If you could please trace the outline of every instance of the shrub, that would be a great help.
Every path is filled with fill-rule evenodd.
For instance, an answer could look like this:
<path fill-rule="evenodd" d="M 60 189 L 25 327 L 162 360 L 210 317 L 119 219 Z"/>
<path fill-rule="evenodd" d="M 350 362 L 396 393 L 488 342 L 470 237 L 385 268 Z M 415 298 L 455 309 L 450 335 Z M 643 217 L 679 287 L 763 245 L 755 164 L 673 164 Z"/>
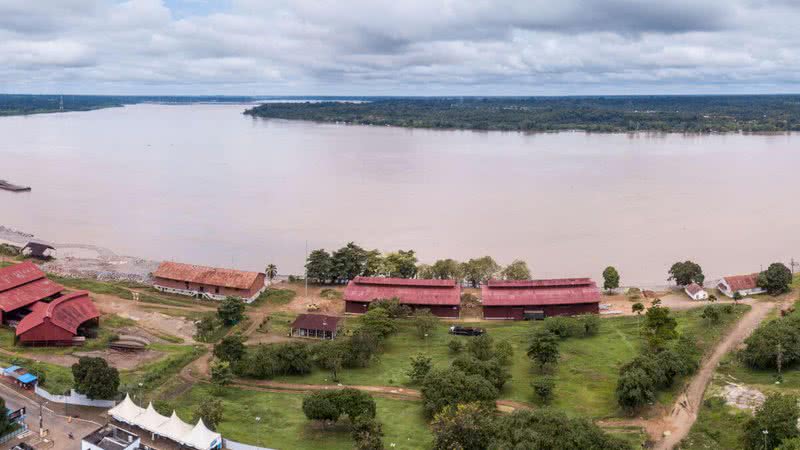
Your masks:
<path fill-rule="evenodd" d="M 469 375 L 477 375 L 482 377 L 487 380 L 498 390 L 502 389 L 503 385 L 511 378 L 509 371 L 495 359 L 486 360 L 482 360 L 466 355 L 461 355 L 452 362 L 452 367 L 461 371 Z"/>
<path fill-rule="evenodd" d="M 544 322 L 544 328 L 561 339 L 577 336 L 583 334 L 583 326 L 577 319 L 564 316 L 557 316 L 553 317 L 548 317 Z"/>
<path fill-rule="evenodd" d="M 461 371 L 448 369 L 438 370 L 434 369 L 428 374 L 423 383 L 421 390 L 424 412 L 429 419 L 446 407 L 464 403 L 478 402 L 487 408 L 494 408 L 494 401 L 498 395 L 498 391 L 489 381 L 478 375 L 468 375 Z"/>
<path fill-rule="evenodd" d="M 755 450 L 765 448 L 772 449 L 780 445 L 785 440 L 800 437 L 800 432 L 797 427 L 797 423 L 800 416 L 800 411 L 797 398 L 791 395 L 773 394 L 768 397 L 762 406 L 757 409 L 753 417 L 745 424 L 743 437 L 745 448 Z M 768 434 L 764 434 L 763 430 L 768 430 Z"/>
<path fill-rule="evenodd" d="M 543 376 L 535 379 L 530 383 L 536 396 L 541 403 L 548 404 L 551 402 L 554 395 L 555 379 L 550 376 Z"/>
<path fill-rule="evenodd" d="M 585 314 L 579 315 L 576 319 L 580 322 L 583 328 L 583 335 L 588 337 L 595 335 L 599 332 L 601 325 L 601 320 L 599 316 L 595 314 Z"/>
<path fill-rule="evenodd" d="M 557 364 L 560 355 L 558 337 L 549 331 L 545 330 L 538 330 L 533 336 L 527 352 L 527 356 L 539 364 L 541 370 L 547 365 Z"/>
<path fill-rule="evenodd" d="M 498 342 L 495 346 L 495 357 L 500 364 L 507 366 L 512 364 L 513 360 L 514 351 L 513 347 L 511 343 L 505 340 Z"/>
<path fill-rule="evenodd" d="M 388 316 L 393 319 L 409 317 L 413 311 L 408 305 L 402 305 L 396 297 L 391 299 L 379 299 L 370 303 L 369 308 L 370 310 L 377 309 L 381 309 L 385 310 Z"/>
<path fill-rule="evenodd" d="M 467 348 L 470 354 L 474 357 L 480 360 L 488 360 L 494 357 L 493 338 L 487 334 L 484 334 L 479 336 L 473 337 L 468 341 Z"/>
<path fill-rule="evenodd" d="M 463 350 L 464 346 L 463 342 L 457 338 L 452 338 L 448 343 L 448 349 L 451 354 L 457 354 L 461 352 Z"/>
<path fill-rule="evenodd" d="M 470 403 L 446 407 L 436 415 L 431 424 L 431 428 L 434 436 L 433 450 L 483 450 L 487 448 L 493 434 L 494 417 L 491 410 L 487 410 L 482 404 Z"/>
<path fill-rule="evenodd" d="M 655 400 L 655 384 L 648 374 L 641 368 L 634 367 L 629 370 L 621 372 L 616 389 L 616 395 L 619 405 L 628 410 L 633 410 L 645 405 L 651 403 Z"/>
<path fill-rule="evenodd" d="M 432 357 L 422 354 L 418 354 L 411 358 L 411 365 L 407 373 L 412 382 L 417 383 L 421 383 L 432 369 Z"/>

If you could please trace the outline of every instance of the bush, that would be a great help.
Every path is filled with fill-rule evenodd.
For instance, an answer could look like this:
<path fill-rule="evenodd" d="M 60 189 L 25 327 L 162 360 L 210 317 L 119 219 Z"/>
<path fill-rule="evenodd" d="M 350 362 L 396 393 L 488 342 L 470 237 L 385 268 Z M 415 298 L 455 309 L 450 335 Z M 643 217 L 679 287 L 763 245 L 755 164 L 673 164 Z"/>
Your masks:
<path fill-rule="evenodd" d="M 508 415 L 500 416 L 497 420 L 493 432 L 493 438 L 488 446 L 489 450 L 512 449 L 565 449 L 622 450 L 631 449 L 630 445 L 606 433 L 597 426 L 583 418 L 571 418 L 562 412 L 545 408 L 537 410 L 518 410 Z"/>
<path fill-rule="evenodd" d="M 773 449 L 778 446 L 785 440 L 800 437 L 800 432 L 797 427 L 798 418 L 800 418 L 800 411 L 797 398 L 791 395 L 773 394 L 768 397 L 762 406 L 757 409 L 753 417 L 745 424 L 743 437 L 745 448 L 754 450 L 764 448 L 766 441 L 766 448 Z M 768 434 L 764 434 L 762 430 L 768 430 Z"/>
<path fill-rule="evenodd" d="M 382 339 L 387 337 L 396 332 L 398 327 L 397 323 L 393 319 L 387 309 L 380 307 L 370 309 L 361 317 L 362 329 L 372 335 Z"/>
<path fill-rule="evenodd" d="M 628 410 L 634 410 L 655 401 L 655 384 L 648 374 L 641 368 L 634 367 L 621 373 L 616 388 L 616 395 L 619 405 Z"/>
<path fill-rule="evenodd" d="M 579 315 L 576 319 L 582 324 L 583 328 L 583 335 L 587 337 L 595 335 L 599 332 L 601 325 L 601 321 L 600 317 L 596 314 L 585 314 Z"/>
<path fill-rule="evenodd" d="M 234 372 L 240 375 L 261 379 L 268 379 L 280 375 L 302 375 L 310 373 L 313 367 L 313 356 L 310 348 L 307 344 L 299 342 L 291 342 L 282 344 L 259 345 L 253 350 L 249 350 L 243 358 L 233 363 Z"/>
<path fill-rule="evenodd" d="M 527 352 L 528 357 L 537 362 L 541 370 L 547 365 L 552 365 L 557 363 L 560 356 L 558 337 L 549 331 L 545 330 L 538 330 L 533 336 Z"/>
<path fill-rule="evenodd" d="M 701 315 L 703 319 L 707 320 L 713 324 L 716 324 L 720 322 L 721 312 L 717 305 L 710 304 L 705 306 Z"/>
<path fill-rule="evenodd" d="M 377 309 L 381 309 L 385 310 L 388 316 L 393 319 L 406 318 L 412 314 L 413 310 L 407 305 L 402 305 L 396 297 L 392 299 L 379 299 L 370 303 L 369 308 L 370 310 Z"/>
<path fill-rule="evenodd" d="M 544 322 L 544 328 L 560 338 L 563 339 L 576 336 L 583 334 L 583 326 L 577 319 L 564 316 L 556 316 L 554 317 L 548 317 Z"/>
<path fill-rule="evenodd" d="M 498 342 L 495 346 L 495 357 L 500 364 L 507 366 L 512 364 L 513 360 L 514 351 L 513 347 L 511 343 L 505 340 Z"/>
<path fill-rule="evenodd" d="M 431 357 L 423 354 L 418 354 L 411 358 L 411 365 L 407 373 L 412 382 L 417 383 L 421 383 L 432 369 L 432 361 Z"/>
<path fill-rule="evenodd" d="M 309 420 L 318 420 L 336 422 L 342 415 L 350 418 L 351 422 L 360 419 L 371 419 L 375 417 L 376 411 L 375 402 L 369 394 L 352 388 L 344 388 L 335 390 L 315 392 L 303 400 L 303 412 Z"/>
<path fill-rule="evenodd" d="M 530 383 L 536 396 L 541 403 L 548 404 L 552 401 L 554 395 L 555 379 L 550 376 L 543 376 L 535 379 Z"/>
<path fill-rule="evenodd" d="M 452 362 L 452 367 L 463 372 L 468 375 L 477 375 L 482 377 L 491 383 L 498 390 L 502 389 L 503 385 L 511 378 L 509 371 L 495 359 L 486 360 L 482 360 L 466 355 L 461 355 Z"/>
<path fill-rule="evenodd" d="M 457 354 L 461 352 L 463 350 L 464 346 L 463 342 L 457 338 L 452 338 L 448 343 L 448 349 L 451 354 Z"/>
<path fill-rule="evenodd" d="M 433 369 L 428 375 L 423 382 L 421 390 L 424 411 L 427 417 L 431 418 L 448 406 L 453 406 L 458 404 L 476 402 L 487 408 L 494 408 L 494 401 L 498 395 L 498 391 L 489 381 L 478 375 L 468 375 L 461 371 L 448 369 L 440 370 Z"/>
<path fill-rule="evenodd" d="M 470 354 L 477 359 L 482 360 L 488 360 L 495 357 L 492 337 L 487 334 L 484 334 L 476 337 L 473 337 L 468 341 L 467 348 Z"/>
<path fill-rule="evenodd" d="M 779 343 L 782 353 L 782 365 L 787 366 L 800 361 L 800 316 L 790 315 L 763 323 L 745 340 L 746 347 L 738 353 L 740 360 L 751 368 L 759 369 L 777 368 Z"/>
<path fill-rule="evenodd" d="M 354 441 L 354 446 L 355 450 L 384 450 L 383 437 L 384 435 L 382 425 L 375 418 L 357 417 L 352 423 L 351 435 Z"/>
<path fill-rule="evenodd" d="M 493 411 L 485 409 L 482 404 L 471 403 L 447 407 L 437 414 L 431 424 L 431 428 L 434 436 L 434 450 L 483 450 L 487 448 L 492 437 L 494 420 Z"/>

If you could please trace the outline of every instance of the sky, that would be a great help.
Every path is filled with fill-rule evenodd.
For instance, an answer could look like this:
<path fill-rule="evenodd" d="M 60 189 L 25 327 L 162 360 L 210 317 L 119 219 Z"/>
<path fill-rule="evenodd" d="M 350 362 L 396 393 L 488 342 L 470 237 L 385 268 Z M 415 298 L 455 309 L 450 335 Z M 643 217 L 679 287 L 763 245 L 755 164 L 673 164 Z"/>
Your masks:
<path fill-rule="evenodd" d="M 0 0 L 0 93 L 204 95 L 488 95 L 697 94 L 800 93 L 800 0 L 217 0 Z"/>

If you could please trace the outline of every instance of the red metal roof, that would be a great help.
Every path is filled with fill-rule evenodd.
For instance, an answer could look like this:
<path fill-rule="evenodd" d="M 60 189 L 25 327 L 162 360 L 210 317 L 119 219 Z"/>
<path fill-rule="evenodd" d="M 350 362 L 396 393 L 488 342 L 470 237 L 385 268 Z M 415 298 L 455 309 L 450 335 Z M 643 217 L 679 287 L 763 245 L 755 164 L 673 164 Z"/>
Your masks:
<path fill-rule="evenodd" d="M 193 283 L 239 289 L 250 289 L 256 282 L 261 273 L 220 268 L 216 268 L 173 262 L 165 261 L 160 264 L 158 268 L 154 273 L 154 277 Z"/>
<path fill-rule="evenodd" d="M 755 273 L 747 275 L 741 275 L 724 277 L 724 279 L 727 283 L 733 292 L 743 290 L 753 289 L 757 288 L 758 273 Z"/>
<path fill-rule="evenodd" d="M 697 284 L 696 283 L 692 283 L 685 287 L 687 292 L 688 292 L 692 295 L 694 295 L 703 290 L 703 288 Z"/>
<path fill-rule="evenodd" d="M 350 281 L 344 292 L 345 301 L 368 302 L 379 299 L 387 299 L 398 298 L 400 303 L 420 305 L 460 305 L 460 289 L 455 280 L 429 280 L 394 278 L 364 277 L 358 277 Z"/>
<path fill-rule="evenodd" d="M 42 303 L 34 306 L 31 313 L 24 317 L 19 323 L 16 329 L 16 335 L 18 336 L 48 321 L 53 324 L 73 334 L 77 334 L 77 329 L 82 323 L 100 316 L 87 291 L 78 291 L 59 297 L 48 304 Z"/>
<path fill-rule="evenodd" d="M 482 287 L 482 306 L 531 306 L 590 303 L 600 303 L 600 292 L 595 282 L 588 278 L 570 278 L 563 279 L 516 281 L 491 280 Z"/>
<path fill-rule="evenodd" d="M 341 318 L 336 316 L 331 316 L 316 314 L 299 314 L 291 327 L 293 329 L 303 328 L 304 329 L 323 330 L 332 332 L 336 330 L 338 324 Z"/>
<path fill-rule="evenodd" d="M 35 265 L 29 262 L 26 262 L 0 269 L 0 310 L 7 312 L 29 305 L 63 291 L 64 287 L 46 278 L 44 273 Z"/>

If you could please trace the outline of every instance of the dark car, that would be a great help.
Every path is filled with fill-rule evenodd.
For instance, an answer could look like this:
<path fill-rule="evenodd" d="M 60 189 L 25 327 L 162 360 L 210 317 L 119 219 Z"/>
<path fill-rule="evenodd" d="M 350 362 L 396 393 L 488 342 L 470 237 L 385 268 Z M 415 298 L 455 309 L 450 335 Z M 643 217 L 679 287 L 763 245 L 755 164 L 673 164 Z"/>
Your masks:
<path fill-rule="evenodd" d="M 450 326 L 449 333 L 454 335 L 473 336 L 479 336 L 484 334 L 485 330 L 481 328 L 466 327 L 456 326 Z"/>

